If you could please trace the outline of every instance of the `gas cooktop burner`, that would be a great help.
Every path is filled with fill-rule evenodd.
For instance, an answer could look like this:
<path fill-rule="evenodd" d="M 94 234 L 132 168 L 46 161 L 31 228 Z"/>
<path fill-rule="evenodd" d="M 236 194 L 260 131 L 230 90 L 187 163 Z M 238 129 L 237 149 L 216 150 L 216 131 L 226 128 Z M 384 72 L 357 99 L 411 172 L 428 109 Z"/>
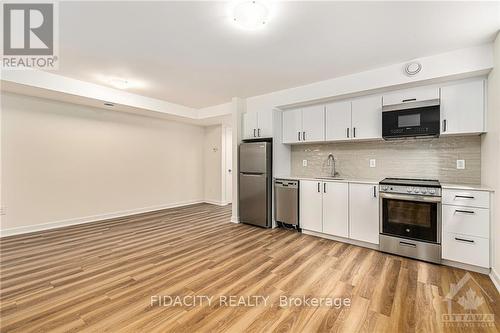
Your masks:
<path fill-rule="evenodd" d="M 438 180 L 418 179 L 393 178 L 386 178 L 379 183 L 382 185 L 388 185 L 409 186 L 414 186 L 427 187 L 440 188 L 441 186 Z"/>

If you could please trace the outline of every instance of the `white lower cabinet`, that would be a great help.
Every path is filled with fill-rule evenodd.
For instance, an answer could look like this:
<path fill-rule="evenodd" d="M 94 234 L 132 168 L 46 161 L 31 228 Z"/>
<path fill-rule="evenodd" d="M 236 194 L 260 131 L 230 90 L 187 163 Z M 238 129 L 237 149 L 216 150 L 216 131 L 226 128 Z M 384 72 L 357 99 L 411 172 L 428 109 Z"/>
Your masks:
<path fill-rule="evenodd" d="M 300 184 L 300 226 L 302 229 L 319 232 L 340 237 L 348 237 L 348 183 L 336 182 L 313 181 L 303 180 Z"/>
<path fill-rule="evenodd" d="M 486 268 L 490 267 L 489 259 L 490 255 L 490 227 L 489 192 L 481 191 L 471 191 L 449 190 L 444 189 L 442 195 L 443 199 L 442 212 L 442 255 L 443 259 Z"/>
<path fill-rule="evenodd" d="M 444 232 L 442 240 L 442 253 L 443 259 L 451 260 L 457 262 L 488 268 L 489 266 L 489 239 L 448 232 Z"/>
<path fill-rule="evenodd" d="M 300 205 L 299 210 L 300 228 L 318 232 L 322 232 L 322 200 L 321 181 L 300 181 L 299 192 L 299 201 Z"/>
<path fill-rule="evenodd" d="M 379 210 L 378 185 L 350 183 L 349 186 L 349 226 L 350 230 L 349 234 L 349 238 L 375 244 L 379 244 Z"/>
<path fill-rule="evenodd" d="M 348 183 L 332 182 L 323 182 L 322 186 L 323 194 L 323 233 L 347 238 L 349 237 L 348 218 L 348 209 L 349 205 L 348 198 Z"/>
<path fill-rule="evenodd" d="M 320 232 L 329 235 L 358 240 L 374 244 L 379 244 L 379 218 L 378 185 L 364 184 L 349 184 L 345 182 L 337 182 L 306 180 L 300 180 L 300 227 L 306 230 Z"/>

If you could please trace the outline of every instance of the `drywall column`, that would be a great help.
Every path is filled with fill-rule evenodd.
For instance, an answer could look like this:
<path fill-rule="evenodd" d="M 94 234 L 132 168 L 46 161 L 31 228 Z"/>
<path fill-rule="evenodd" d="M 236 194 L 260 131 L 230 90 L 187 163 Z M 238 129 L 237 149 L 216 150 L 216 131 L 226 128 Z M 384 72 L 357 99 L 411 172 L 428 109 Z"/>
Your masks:
<path fill-rule="evenodd" d="M 233 189 L 232 194 L 232 213 L 231 222 L 235 223 L 239 223 L 238 195 L 239 189 L 238 176 L 239 172 L 238 157 L 239 145 L 241 141 L 242 133 L 242 114 L 244 113 L 246 106 L 246 100 L 235 96 L 232 100 L 231 110 L 232 118 L 232 137 L 233 143 L 232 150 L 233 148 L 232 170 Z"/>
<path fill-rule="evenodd" d="M 492 268 L 491 277 L 500 291 L 500 175 L 499 175 L 500 161 L 500 96 L 498 92 L 500 91 L 500 34 L 498 34 L 494 43 L 494 67 L 488 76 L 487 105 L 487 134 L 482 136 L 481 153 L 482 160 L 481 163 L 482 171 L 481 169 L 482 183 L 496 190 L 492 194 L 491 207 L 491 227 L 492 243 L 491 264 Z"/>

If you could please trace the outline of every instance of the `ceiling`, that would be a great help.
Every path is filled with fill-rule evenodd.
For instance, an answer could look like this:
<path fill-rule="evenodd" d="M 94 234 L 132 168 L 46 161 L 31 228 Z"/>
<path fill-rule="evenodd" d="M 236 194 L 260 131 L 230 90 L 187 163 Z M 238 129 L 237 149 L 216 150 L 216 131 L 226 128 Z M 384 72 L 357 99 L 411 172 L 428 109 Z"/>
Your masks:
<path fill-rule="evenodd" d="M 273 16 L 265 27 L 257 31 L 247 31 L 236 28 L 228 19 L 226 2 L 60 2 L 60 61 L 58 74 L 104 85 L 112 77 L 125 78 L 132 83 L 128 91 L 195 108 L 200 108 L 227 102 L 234 96 L 247 97 L 271 92 L 430 55 L 491 42 L 500 28 L 500 2 L 273 2 Z"/>

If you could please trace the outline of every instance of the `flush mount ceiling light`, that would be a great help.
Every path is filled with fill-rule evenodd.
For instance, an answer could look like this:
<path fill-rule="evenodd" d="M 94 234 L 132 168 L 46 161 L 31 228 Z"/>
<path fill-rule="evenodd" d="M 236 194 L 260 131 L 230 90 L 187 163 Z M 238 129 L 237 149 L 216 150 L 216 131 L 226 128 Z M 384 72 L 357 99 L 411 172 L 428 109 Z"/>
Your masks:
<path fill-rule="evenodd" d="M 411 62 L 406 64 L 404 69 L 407 76 L 413 76 L 417 74 L 421 71 L 422 67 L 421 63 L 417 62 Z"/>
<path fill-rule="evenodd" d="M 118 78 L 113 78 L 109 80 L 109 84 L 119 89 L 125 89 L 129 87 L 129 83 L 127 80 Z"/>
<path fill-rule="evenodd" d="M 236 3 L 232 9 L 232 21 L 240 27 L 246 30 L 255 30 L 260 28 L 264 26 L 268 22 L 269 14 L 269 9 L 267 5 L 262 1 L 256 1 L 249 0 Z"/>

